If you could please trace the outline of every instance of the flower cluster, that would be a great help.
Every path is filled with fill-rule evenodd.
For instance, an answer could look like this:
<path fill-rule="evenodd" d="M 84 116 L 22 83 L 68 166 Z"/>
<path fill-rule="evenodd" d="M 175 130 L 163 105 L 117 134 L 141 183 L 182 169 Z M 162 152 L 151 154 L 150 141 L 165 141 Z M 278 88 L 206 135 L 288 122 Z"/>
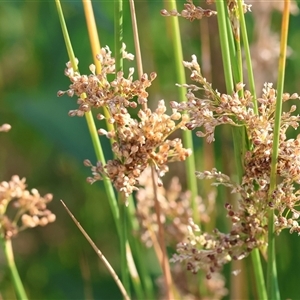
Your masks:
<path fill-rule="evenodd" d="M 55 216 L 51 211 L 47 209 L 47 205 L 52 199 L 52 194 L 47 194 L 42 197 L 36 189 L 32 189 L 31 192 L 26 189 L 25 178 L 21 179 L 17 175 L 13 176 L 9 182 L 5 181 L 0 183 L 0 232 L 6 239 L 10 239 L 19 232 L 27 228 L 32 228 L 38 226 L 44 226 L 55 221 Z M 8 217 L 8 207 L 10 204 L 16 211 L 13 217 Z"/>
<path fill-rule="evenodd" d="M 258 114 L 254 113 L 252 101 L 252 96 L 249 91 L 241 92 L 243 85 L 239 84 L 236 91 L 231 95 L 221 94 L 213 90 L 202 76 L 195 55 L 192 62 L 184 65 L 192 70 L 191 79 L 201 84 L 201 88 L 194 85 L 188 85 L 187 102 L 181 103 L 173 102 L 172 107 L 185 110 L 190 114 L 190 120 L 186 125 L 190 130 L 199 127 L 204 128 L 204 132 L 198 132 L 198 136 L 206 136 L 209 143 L 213 141 L 215 127 L 221 124 L 228 124 L 245 128 L 251 147 L 243 156 L 244 173 L 241 184 L 234 184 L 229 177 L 215 170 L 195 173 L 199 179 L 215 179 L 215 185 L 221 184 L 230 188 L 232 193 L 237 193 L 239 197 L 238 208 L 234 209 L 228 202 L 225 206 L 228 216 L 232 224 L 231 231 L 226 234 L 220 232 L 216 229 L 212 234 L 203 233 L 193 224 L 189 226 L 190 235 L 186 241 L 178 244 L 177 249 L 178 254 L 174 255 L 173 261 L 187 261 L 187 268 L 195 273 L 201 268 L 207 272 L 208 279 L 214 271 L 220 269 L 223 264 L 233 259 L 241 259 L 254 249 L 264 247 L 267 242 L 268 211 L 273 208 L 275 215 L 275 228 L 277 233 L 286 228 L 293 232 L 300 234 L 300 227 L 298 221 L 300 214 L 298 209 L 300 198 L 296 185 L 300 183 L 300 160 L 299 155 L 300 135 L 295 139 L 287 139 L 286 132 L 289 127 L 296 129 L 299 125 L 300 115 L 292 115 L 296 108 L 295 104 L 291 106 L 289 112 L 283 112 L 281 116 L 280 139 L 277 169 L 277 174 L 280 181 L 273 193 L 269 195 L 272 148 L 277 94 L 271 83 L 265 83 L 261 97 L 255 100 L 259 103 Z M 284 101 L 300 99 L 297 93 L 291 95 L 286 93 L 282 96 Z M 194 93 L 200 89 L 204 91 L 205 96 L 199 99 Z"/>
<path fill-rule="evenodd" d="M 112 141 L 112 148 L 115 158 L 104 163 L 98 161 L 95 167 L 86 159 L 85 165 L 91 167 L 93 176 L 87 179 L 91 184 L 96 180 L 101 180 L 103 176 L 108 177 L 112 182 L 117 190 L 127 197 L 138 187 L 138 179 L 141 174 L 151 162 L 155 165 L 159 178 L 168 171 L 167 162 L 185 160 L 192 152 L 188 149 L 183 148 L 180 138 L 169 139 L 168 137 L 177 129 L 184 128 L 188 117 L 174 109 L 170 115 L 166 114 L 166 108 L 164 100 L 159 101 L 158 106 L 153 112 L 147 107 L 148 93 L 146 89 L 156 77 L 156 73 L 145 74 L 138 80 L 133 81 L 133 67 L 129 71 L 129 75 L 125 79 L 123 72 L 118 72 L 114 80 L 109 82 L 106 74 L 114 73 L 115 64 L 108 47 L 102 49 L 98 57 L 102 67 L 100 74 L 95 74 L 94 65 L 90 68 L 93 72 L 89 76 L 81 75 L 73 70 L 69 63 L 66 72 L 72 83 L 68 91 L 57 93 L 62 96 L 65 92 L 70 96 L 77 95 L 79 108 L 70 112 L 71 116 L 75 115 L 80 116 L 94 108 L 106 107 L 109 116 L 98 113 L 98 120 L 105 119 L 112 128 L 106 129 L 102 128 L 98 130 L 99 135 L 103 135 Z M 137 118 L 133 118 L 133 114 L 128 111 L 132 108 L 138 108 Z"/>
<path fill-rule="evenodd" d="M 209 9 L 204 9 L 199 6 L 194 5 L 192 0 L 187 0 L 187 3 L 184 4 L 184 8 L 180 13 L 175 10 L 168 11 L 165 9 L 161 10 L 161 15 L 164 16 L 181 16 L 186 19 L 190 21 L 192 21 L 196 19 L 201 19 L 204 17 L 209 17 L 218 14 L 214 11 Z"/>
<path fill-rule="evenodd" d="M 97 55 L 97 59 L 101 64 L 101 72 L 97 75 L 95 65 L 90 65 L 91 74 L 89 76 L 85 75 L 81 75 L 78 71 L 74 70 L 70 62 L 66 63 L 67 67 L 64 74 L 67 75 L 72 83 L 67 91 L 59 91 L 57 96 L 61 96 L 67 93 L 71 98 L 74 94 L 78 97 L 77 102 L 79 106 L 78 109 L 72 110 L 69 113 L 70 116 L 82 116 L 93 108 L 106 107 L 114 112 L 116 111 L 120 112 L 123 106 L 123 110 L 128 107 L 136 108 L 136 102 L 132 101 L 134 97 L 138 97 L 138 103 L 143 103 L 147 101 L 148 94 L 146 90 L 151 84 L 151 82 L 155 79 L 156 75 L 155 73 L 151 73 L 149 79 L 147 74 L 143 74 L 140 80 L 133 81 L 133 76 L 134 70 L 132 67 L 129 72 L 128 78 L 123 77 L 123 72 L 118 72 L 116 77 L 111 83 L 108 79 L 108 74 L 115 74 L 115 59 L 111 55 L 110 47 L 101 48 L 101 52 Z M 123 50 L 123 56 L 129 59 L 133 59 L 133 56 L 127 53 L 125 55 Z M 98 118 L 102 118 L 100 114 Z"/>

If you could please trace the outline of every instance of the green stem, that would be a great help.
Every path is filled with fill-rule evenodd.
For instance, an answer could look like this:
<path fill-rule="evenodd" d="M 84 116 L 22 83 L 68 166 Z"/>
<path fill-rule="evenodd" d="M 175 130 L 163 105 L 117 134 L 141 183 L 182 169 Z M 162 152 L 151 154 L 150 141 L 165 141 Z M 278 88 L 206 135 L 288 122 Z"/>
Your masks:
<path fill-rule="evenodd" d="M 239 69 L 241 64 L 237 63 L 237 60 L 241 60 L 241 52 L 239 56 L 238 54 L 237 45 L 237 41 L 232 33 L 232 26 L 230 21 L 229 18 L 226 18 L 226 26 L 227 24 L 226 31 L 229 48 L 230 61 L 232 62 L 231 66 L 233 75 L 234 83 L 235 83 L 241 82 L 241 78 L 242 71 Z"/>
<path fill-rule="evenodd" d="M 253 268 L 255 281 L 257 294 L 259 299 L 264 300 L 269 298 L 267 298 L 267 294 L 266 287 L 262 267 L 260 254 L 258 249 L 254 249 L 251 253 L 251 257 Z"/>
<path fill-rule="evenodd" d="M 129 273 L 126 255 L 127 232 L 126 210 L 125 199 L 124 200 L 120 193 L 119 196 L 119 201 L 120 221 L 121 230 L 120 233 L 120 242 L 121 262 L 122 282 L 126 291 L 130 297 L 130 290 Z"/>
<path fill-rule="evenodd" d="M 2 237 L 0 237 L 6 259 L 8 264 L 8 266 L 12 280 L 16 294 L 18 300 L 24 300 L 28 299 L 17 269 L 14 259 L 12 244 L 10 239 L 7 239 L 7 240 Z"/>
<path fill-rule="evenodd" d="M 244 49 L 246 61 L 247 70 L 248 78 L 250 89 L 250 91 L 253 97 L 253 105 L 254 113 L 258 115 L 258 107 L 256 93 L 254 78 L 252 64 L 250 50 L 248 39 L 246 24 L 243 9 L 243 5 L 242 0 L 238 0 L 237 2 L 238 4 L 238 8 L 240 20 L 240 26 Z"/>
<path fill-rule="evenodd" d="M 290 0 L 285 0 L 283 14 L 281 32 L 280 53 L 278 71 L 278 79 L 277 94 L 275 114 L 274 133 L 272 151 L 272 158 L 270 180 L 269 198 L 271 202 L 272 200 L 271 196 L 276 187 L 276 181 L 278 157 L 280 137 L 280 131 L 282 108 L 282 99 L 284 84 L 285 72 L 286 58 L 287 44 L 290 4 Z M 280 300 L 280 295 L 278 285 L 276 264 L 275 249 L 275 239 L 274 216 L 274 212 L 270 207 L 268 214 L 268 254 L 267 277 L 267 290 L 269 299 Z"/>
<path fill-rule="evenodd" d="M 77 71 L 77 65 L 76 60 L 72 46 L 68 33 L 68 32 L 64 17 L 60 2 L 59 0 L 55 0 L 56 5 L 61 26 L 64 39 L 69 58 L 71 63 L 74 70 L 75 71 Z"/>
<path fill-rule="evenodd" d="M 226 20 L 227 20 L 225 10 L 225 4 L 224 0 L 222 1 L 216 1 L 217 13 L 218 24 L 220 40 L 222 56 L 224 71 L 225 78 L 226 88 L 228 94 L 232 94 L 234 87 L 232 72 L 231 66 L 231 62 L 229 48 L 228 36 Z"/>
<path fill-rule="evenodd" d="M 169 19 L 171 23 L 172 37 L 173 46 L 175 58 L 175 65 L 178 84 L 182 84 L 186 83 L 185 72 L 183 64 L 183 58 L 181 38 L 178 18 L 173 17 Z M 191 156 L 185 160 L 186 175 L 187 179 L 188 190 L 191 191 L 191 196 L 192 202 L 191 204 L 193 212 L 193 218 L 194 222 L 200 226 L 200 217 L 196 201 L 198 194 L 197 180 L 195 174 L 195 160 L 194 156 Z M 192 132 L 186 129 L 183 133 L 183 141 L 184 147 L 191 149 L 194 154 L 193 140 Z M 186 96 L 187 90 L 183 87 L 179 89 L 179 101 L 186 101 Z M 169 1 L 165 1 L 165 5 L 167 6 L 169 10 L 177 9 L 176 2 L 175 0 L 171 0 Z"/>
<path fill-rule="evenodd" d="M 121 228 L 120 235 L 121 261 L 122 282 L 128 294 L 130 294 L 130 287 L 129 272 L 127 260 L 126 251 L 131 252 L 130 247 L 126 248 L 127 241 L 127 211 L 126 213 L 127 207 L 125 204 L 128 200 L 123 198 L 119 192 L 118 199 L 119 197 L 120 227 Z M 114 22 L 115 56 L 116 72 L 116 76 L 119 71 L 123 71 L 122 43 L 123 43 L 123 0 L 119 0 L 114 2 Z"/>
<path fill-rule="evenodd" d="M 115 1 L 114 29 L 115 47 L 115 55 L 116 69 L 116 73 L 120 71 L 123 71 L 123 62 L 122 53 L 123 33 L 123 2 L 122 0 L 119 0 Z"/>

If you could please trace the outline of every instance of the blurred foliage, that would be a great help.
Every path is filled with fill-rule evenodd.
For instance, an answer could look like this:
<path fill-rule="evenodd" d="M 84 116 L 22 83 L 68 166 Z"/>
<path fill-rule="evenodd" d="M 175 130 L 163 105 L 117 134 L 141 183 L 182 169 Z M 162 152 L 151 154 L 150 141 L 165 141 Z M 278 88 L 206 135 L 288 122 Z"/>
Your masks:
<path fill-rule="evenodd" d="M 95 158 L 84 118 L 68 118 L 68 111 L 76 106 L 76 100 L 67 97 L 56 98 L 57 91 L 68 87 L 69 83 L 64 74 L 64 67 L 68 59 L 57 15 L 54 1 L 0 1 L 0 84 L 1 96 L 0 123 L 11 123 L 12 131 L 0 134 L 0 170 L 1 180 L 9 180 L 14 173 L 27 178 L 28 188 L 37 188 L 41 194 L 50 192 L 55 195 L 50 207 L 58 217 L 56 222 L 44 228 L 38 228 L 21 233 L 13 242 L 17 266 L 30 299 L 121 299 L 120 293 L 104 267 L 64 210 L 59 200 L 62 198 L 116 270 L 119 271 L 119 260 L 118 239 L 109 207 L 100 182 L 90 186 L 84 181 L 90 172 L 82 164 L 83 159 L 88 158 L 94 162 Z M 160 11 L 165 5 L 159 1 L 136 1 L 136 8 L 144 67 L 144 72 L 158 72 L 158 77 L 150 90 L 150 106 L 163 98 L 169 101 L 176 99 L 177 91 L 170 34 L 168 30 L 168 20 L 160 16 Z M 283 298 L 299 298 L 298 271 L 300 267 L 300 238 L 285 233 L 277 240 L 279 280 Z M 87 73 L 92 59 L 81 0 L 61 1 L 74 50 L 79 60 L 81 73 Z M 300 93 L 300 15 L 291 18 L 289 41 L 292 53 L 287 62 L 286 91 Z M 94 1 L 94 10 L 100 36 L 101 46 L 109 45 L 113 51 L 113 1 Z M 227 173 L 234 173 L 230 129 L 226 128 L 218 131 L 217 141 L 214 145 L 217 167 Z M 219 51 L 216 21 L 211 18 L 204 34 L 210 36 L 212 56 L 212 79 L 214 87 L 223 92 L 224 86 L 222 74 L 221 55 Z M 180 19 L 185 60 L 195 53 L 199 58 L 201 52 L 199 20 L 192 23 Z M 0 290 L 3 299 L 14 299 L 12 288 L 6 273 L 6 264 L 0 251 Z M 129 52 L 134 52 L 128 3 L 124 1 L 124 38 Z M 203 168 L 204 162 L 201 158 L 205 154 L 205 160 L 212 160 L 213 152 L 206 151 L 202 140 L 196 139 L 198 168 Z M 145 264 L 153 265 L 151 252 L 145 254 Z M 221 203 L 215 212 L 218 217 L 224 214 Z M 154 277 L 160 272 L 155 263 L 151 270 Z M 280 13 L 274 13 L 274 24 L 280 23 Z M 216 222 L 225 227 L 226 220 L 221 219 Z M 249 21 L 250 31 L 253 24 L 250 16 Z M 183 1 L 178 1 L 178 6 L 182 6 Z M 205 193 L 205 185 L 200 188 Z"/>

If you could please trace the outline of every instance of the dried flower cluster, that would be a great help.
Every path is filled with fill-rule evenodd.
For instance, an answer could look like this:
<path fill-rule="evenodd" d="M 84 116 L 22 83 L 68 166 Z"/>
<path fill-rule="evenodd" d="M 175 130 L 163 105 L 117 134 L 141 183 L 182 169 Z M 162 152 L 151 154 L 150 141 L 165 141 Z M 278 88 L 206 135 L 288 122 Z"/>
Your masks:
<path fill-rule="evenodd" d="M 11 178 L 10 182 L 4 181 L 0 183 L 0 221 L 1 235 L 7 239 L 11 238 L 21 231 L 27 228 L 32 228 L 38 226 L 44 226 L 55 221 L 55 216 L 51 211 L 47 209 L 47 205 L 52 199 L 52 194 L 47 194 L 42 197 L 36 189 L 32 189 L 31 192 L 26 189 L 25 178 L 21 179 L 16 175 Z M 15 213 L 12 217 L 8 216 L 8 207 L 10 204 L 14 209 Z"/>
<path fill-rule="evenodd" d="M 180 13 L 176 10 L 167 11 L 166 9 L 161 10 L 161 15 L 164 16 L 181 16 L 186 19 L 190 21 L 192 21 L 196 19 L 201 19 L 204 17 L 209 17 L 217 14 L 217 12 L 209 9 L 204 9 L 199 6 L 194 5 L 192 0 L 187 0 L 185 4 L 184 3 L 184 8 Z"/>
<path fill-rule="evenodd" d="M 243 158 L 244 168 L 244 175 L 240 185 L 231 182 L 229 177 L 215 170 L 203 172 L 197 172 L 197 177 L 201 179 L 215 179 L 217 185 L 221 184 L 230 188 L 232 193 L 239 193 L 239 206 L 235 210 L 228 202 L 225 206 L 227 214 L 232 223 L 231 231 L 226 234 L 220 232 L 216 229 L 212 234 L 202 233 L 192 221 L 189 227 L 190 235 L 187 241 L 180 243 L 177 248 L 178 254 L 174 255 L 173 261 L 187 261 L 187 268 L 193 272 L 203 269 L 207 272 L 208 279 L 213 272 L 220 269 L 223 264 L 233 259 L 242 259 L 253 249 L 267 245 L 267 214 L 270 208 L 275 210 L 275 227 L 277 233 L 286 228 L 293 232 L 300 232 L 298 221 L 300 213 L 297 209 L 300 198 L 296 185 L 300 183 L 300 135 L 295 139 L 287 139 L 286 132 L 289 127 L 296 129 L 299 125 L 300 115 L 291 115 L 297 108 L 293 104 L 288 112 L 283 112 L 281 118 L 279 153 L 277 171 L 280 181 L 270 198 L 269 193 L 272 146 L 273 142 L 274 116 L 277 95 L 270 82 L 264 85 L 262 97 L 256 99 L 259 104 L 258 114 L 254 113 L 250 91 L 241 92 L 243 85 L 239 84 L 236 91 L 231 95 L 225 95 L 213 90 L 203 77 L 195 55 L 190 63 L 185 62 L 185 66 L 192 70 L 191 79 L 201 84 L 201 88 L 194 85 L 188 85 L 187 103 L 172 103 L 172 107 L 181 110 L 186 110 L 190 115 L 190 120 L 186 125 L 190 130 L 200 126 L 205 130 L 197 132 L 198 136 L 206 136 L 208 142 L 213 142 L 215 127 L 221 124 L 229 124 L 235 126 L 244 126 L 249 140 L 252 145 Z M 298 94 L 283 94 L 283 101 L 299 99 Z M 200 89 L 204 91 L 205 96 L 202 100 L 196 96 L 195 92 Z"/>
<path fill-rule="evenodd" d="M 204 17 L 210 17 L 217 14 L 217 12 L 213 10 L 209 9 L 204 9 L 199 6 L 194 5 L 192 0 L 187 0 L 184 5 L 184 9 L 180 12 L 175 9 L 169 11 L 165 9 L 161 9 L 161 16 L 171 16 L 175 17 L 180 16 L 190 21 L 194 21 L 196 19 L 201 19 Z M 239 38 L 239 17 L 237 1 L 235 0 L 228 0 L 227 3 L 228 10 L 232 26 L 235 36 Z M 243 2 L 243 9 L 244 13 L 251 10 L 252 5 L 248 5 Z M 210 0 L 206 0 L 207 4 L 211 4 L 216 1 Z"/>
<path fill-rule="evenodd" d="M 98 130 L 99 135 L 103 135 L 112 140 L 112 148 L 115 158 L 106 163 L 98 162 L 95 167 L 86 159 L 85 165 L 91 167 L 93 176 L 87 179 L 91 183 L 100 179 L 104 176 L 109 178 L 117 190 L 127 197 L 134 191 L 138 189 L 138 179 L 141 174 L 151 162 L 155 165 L 159 178 L 168 171 L 167 162 L 185 160 L 192 152 L 188 149 L 184 149 L 181 140 L 177 138 L 171 140 L 167 138 L 176 130 L 183 127 L 187 121 L 187 115 L 180 113 L 173 109 L 171 115 L 167 115 L 164 100 L 159 101 L 157 109 L 152 112 L 147 106 L 148 93 L 146 89 L 156 77 L 155 73 L 150 73 L 150 80 L 148 74 L 143 74 L 139 80 L 133 80 L 134 69 L 130 68 L 128 77 L 124 78 L 123 72 L 118 72 L 115 79 L 110 82 L 106 75 L 115 72 L 115 62 L 108 47 L 102 49 L 97 58 L 101 63 L 102 68 L 100 74 L 95 74 L 95 67 L 91 66 L 92 73 L 88 76 L 78 74 L 68 63 L 66 73 L 72 83 L 68 91 L 57 93 L 62 96 L 65 92 L 70 96 L 77 95 L 79 108 L 69 112 L 71 116 L 81 116 L 92 108 L 106 107 L 109 116 L 98 114 L 100 120 L 106 119 L 107 123 L 112 125 L 113 129 L 109 130 L 102 128 Z M 136 119 L 129 113 L 128 108 L 140 108 Z"/>

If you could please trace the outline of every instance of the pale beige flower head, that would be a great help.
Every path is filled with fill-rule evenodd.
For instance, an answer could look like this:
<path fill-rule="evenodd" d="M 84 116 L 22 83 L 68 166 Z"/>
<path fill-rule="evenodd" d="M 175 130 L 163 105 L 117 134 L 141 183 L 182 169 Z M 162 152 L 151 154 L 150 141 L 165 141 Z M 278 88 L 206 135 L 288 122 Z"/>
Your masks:
<path fill-rule="evenodd" d="M 48 194 L 41 196 L 37 190 L 33 189 L 30 191 L 26 189 L 25 178 L 21 179 L 17 175 L 13 175 L 10 181 L 4 181 L 0 183 L 0 234 L 4 236 L 8 240 L 24 229 L 39 226 L 44 226 L 55 221 L 56 217 L 47 207 L 47 204 L 52 201 L 52 194 Z M 10 205 L 14 209 L 10 211 L 7 210 Z"/>

